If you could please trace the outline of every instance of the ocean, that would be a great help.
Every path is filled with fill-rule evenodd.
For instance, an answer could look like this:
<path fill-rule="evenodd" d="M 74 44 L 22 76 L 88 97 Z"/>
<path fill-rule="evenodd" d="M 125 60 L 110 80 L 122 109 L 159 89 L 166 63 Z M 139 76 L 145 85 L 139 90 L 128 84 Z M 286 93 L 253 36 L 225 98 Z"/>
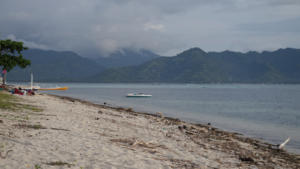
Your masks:
<path fill-rule="evenodd" d="M 286 147 L 288 151 L 300 154 L 300 85 L 239 84 L 109 84 L 87 83 L 39 83 L 41 87 L 69 86 L 69 90 L 65 91 L 49 91 L 48 93 L 73 97 L 90 101 L 95 103 L 102 104 L 106 103 L 111 106 L 120 107 L 130 107 L 137 111 L 152 113 L 161 112 L 166 116 L 178 118 L 189 122 L 206 124 L 210 123 L 215 127 L 228 131 L 241 133 L 247 136 L 263 140 L 275 144 L 281 143 L 290 136 L 291 140 Z M 127 98 L 126 95 L 133 92 L 150 94 L 154 96 L 148 98 Z"/>

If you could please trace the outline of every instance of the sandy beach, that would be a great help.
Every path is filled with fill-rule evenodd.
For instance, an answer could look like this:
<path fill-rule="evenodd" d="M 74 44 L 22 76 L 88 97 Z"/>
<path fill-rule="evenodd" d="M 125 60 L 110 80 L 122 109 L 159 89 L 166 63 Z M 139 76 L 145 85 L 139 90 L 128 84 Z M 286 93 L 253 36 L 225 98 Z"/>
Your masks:
<path fill-rule="evenodd" d="M 16 111 L 0 109 L 0 168 L 6 169 L 31 168 L 35 169 L 46 168 L 103 169 L 118 168 L 154 169 L 181 168 L 257 168 L 300 168 L 300 156 L 289 153 L 284 150 L 278 150 L 276 146 L 243 136 L 236 133 L 225 132 L 208 125 L 192 124 L 166 117 L 161 112 L 154 115 L 136 112 L 131 109 L 109 107 L 104 105 L 98 105 L 88 102 L 72 98 L 42 94 L 37 94 L 33 96 L 18 96 L 23 104 L 32 105 L 35 109 L 16 110 Z"/>

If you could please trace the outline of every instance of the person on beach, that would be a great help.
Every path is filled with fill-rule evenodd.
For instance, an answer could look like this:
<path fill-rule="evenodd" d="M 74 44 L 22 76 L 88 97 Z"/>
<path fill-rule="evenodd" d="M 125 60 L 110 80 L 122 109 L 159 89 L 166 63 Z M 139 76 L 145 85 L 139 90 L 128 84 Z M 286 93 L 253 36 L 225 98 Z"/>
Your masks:
<path fill-rule="evenodd" d="M 6 83 L 6 77 L 7 71 L 8 70 L 4 69 L 2 71 L 2 77 L 3 85 L 7 84 Z"/>

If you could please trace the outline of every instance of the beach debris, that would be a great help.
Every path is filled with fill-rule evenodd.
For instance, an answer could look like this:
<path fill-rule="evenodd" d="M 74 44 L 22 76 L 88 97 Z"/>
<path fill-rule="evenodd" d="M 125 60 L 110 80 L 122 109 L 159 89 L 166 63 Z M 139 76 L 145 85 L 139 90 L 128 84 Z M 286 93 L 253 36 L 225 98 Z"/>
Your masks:
<path fill-rule="evenodd" d="M 153 149 L 158 147 L 166 149 L 167 148 L 163 145 L 159 145 L 152 143 L 148 143 L 141 140 L 135 140 L 133 144 L 131 145 L 134 146 L 138 146 L 142 147 L 149 148 Z"/>
<path fill-rule="evenodd" d="M 111 113 L 110 115 L 112 116 L 119 117 L 123 118 L 123 116 L 118 114 L 115 114 Z"/>
<path fill-rule="evenodd" d="M 156 112 L 156 115 L 161 118 L 164 118 L 164 116 L 162 112 Z"/>
<path fill-rule="evenodd" d="M 185 125 L 181 125 L 183 126 L 179 125 L 178 128 L 180 130 L 186 129 L 185 130 L 187 129 L 187 126 Z"/>
<path fill-rule="evenodd" d="M 120 143 L 128 146 L 137 147 L 141 147 L 145 148 L 154 149 L 159 147 L 160 148 L 167 149 L 167 147 L 163 145 L 159 145 L 154 143 L 148 143 L 141 140 L 140 140 L 133 138 L 131 139 L 127 138 L 125 139 L 112 139 L 109 141 Z"/>
<path fill-rule="evenodd" d="M 189 135 L 194 135 L 194 133 L 189 131 L 184 132 Z"/>
<path fill-rule="evenodd" d="M 62 166 L 67 165 L 68 167 L 72 167 L 70 166 L 74 165 L 66 162 L 59 161 L 56 161 L 52 162 L 45 163 L 43 164 L 54 166 Z"/>
<path fill-rule="evenodd" d="M 164 135 L 167 137 L 171 138 L 173 134 L 173 133 L 168 132 Z"/>
<path fill-rule="evenodd" d="M 40 129 L 47 129 L 47 128 L 39 124 L 33 124 L 35 125 L 27 124 L 15 124 L 17 125 L 13 125 L 19 128 L 25 128 Z"/>
<path fill-rule="evenodd" d="M 113 142 L 122 143 L 127 145 L 131 145 L 135 142 L 133 140 L 135 139 L 112 139 L 109 141 Z"/>
<path fill-rule="evenodd" d="M 103 112 L 99 110 L 98 113 L 99 114 L 103 114 Z"/>
<path fill-rule="evenodd" d="M 287 137 L 289 138 L 285 140 L 282 144 L 278 145 L 279 150 L 280 149 L 283 149 L 286 144 L 290 141 L 290 137 Z"/>
<path fill-rule="evenodd" d="M 3 120 L 0 119 L 0 123 L 3 123 Z"/>
<path fill-rule="evenodd" d="M 182 130 L 182 126 L 178 126 L 178 129 L 181 130 Z"/>
<path fill-rule="evenodd" d="M 126 111 L 126 109 L 122 107 L 117 107 L 116 110 L 119 111 Z"/>
<path fill-rule="evenodd" d="M 193 162 L 189 160 L 178 159 L 160 158 L 155 157 L 152 159 L 154 159 L 162 161 L 167 161 L 171 163 L 172 168 L 190 169 L 201 168 L 200 165 Z"/>
<path fill-rule="evenodd" d="M 165 124 L 168 125 L 178 125 L 182 123 L 183 122 L 179 119 L 178 118 L 164 117 Z"/>
<path fill-rule="evenodd" d="M 51 128 L 49 129 L 55 130 L 68 131 L 69 131 L 71 130 L 60 128 Z"/>
<path fill-rule="evenodd" d="M 240 160 L 244 162 L 254 162 L 254 160 L 250 157 L 239 157 Z"/>
<path fill-rule="evenodd" d="M 14 150 L 9 150 L 4 154 L 6 155 L 2 155 L 2 152 L 0 152 L 0 158 L 5 159 L 8 155 L 8 153 L 13 151 Z"/>
<path fill-rule="evenodd" d="M 95 120 L 99 120 L 101 118 L 97 117 L 96 116 Z"/>

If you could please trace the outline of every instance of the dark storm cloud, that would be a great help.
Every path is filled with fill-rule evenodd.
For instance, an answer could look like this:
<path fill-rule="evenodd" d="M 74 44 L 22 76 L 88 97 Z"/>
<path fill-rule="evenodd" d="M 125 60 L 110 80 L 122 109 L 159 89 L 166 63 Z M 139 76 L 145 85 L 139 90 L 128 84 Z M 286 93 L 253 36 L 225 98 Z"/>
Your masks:
<path fill-rule="evenodd" d="M 273 40 L 275 36 L 260 36 L 264 32 L 268 32 L 269 23 L 283 22 L 288 25 L 296 18 L 300 18 L 300 4 L 298 0 L 255 0 L 251 1 L 245 0 L 126 0 L 53 0 L 49 1 L 43 0 L 0 0 L 0 36 L 4 38 L 9 37 L 16 40 L 21 40 L 31 47 L 46 49 L 67 50 L 73 50 L 85 56 L 95 56 L 101 53 L 108 53 L 117 49 L 125 47 L 150 49 L 160 53 L 173 54 L 183 49 L 194 46 L 198 46 L 208 50 L 221 50 L 225 49 L 246 50 L 257 50 L 289 46 L 298 48 L 300 36 L 290 31 L 286 33 L 288 28 L 282 25 L 275 37 L 279 38 L 283 41 L 273 45 L 262 45 Z"/>

